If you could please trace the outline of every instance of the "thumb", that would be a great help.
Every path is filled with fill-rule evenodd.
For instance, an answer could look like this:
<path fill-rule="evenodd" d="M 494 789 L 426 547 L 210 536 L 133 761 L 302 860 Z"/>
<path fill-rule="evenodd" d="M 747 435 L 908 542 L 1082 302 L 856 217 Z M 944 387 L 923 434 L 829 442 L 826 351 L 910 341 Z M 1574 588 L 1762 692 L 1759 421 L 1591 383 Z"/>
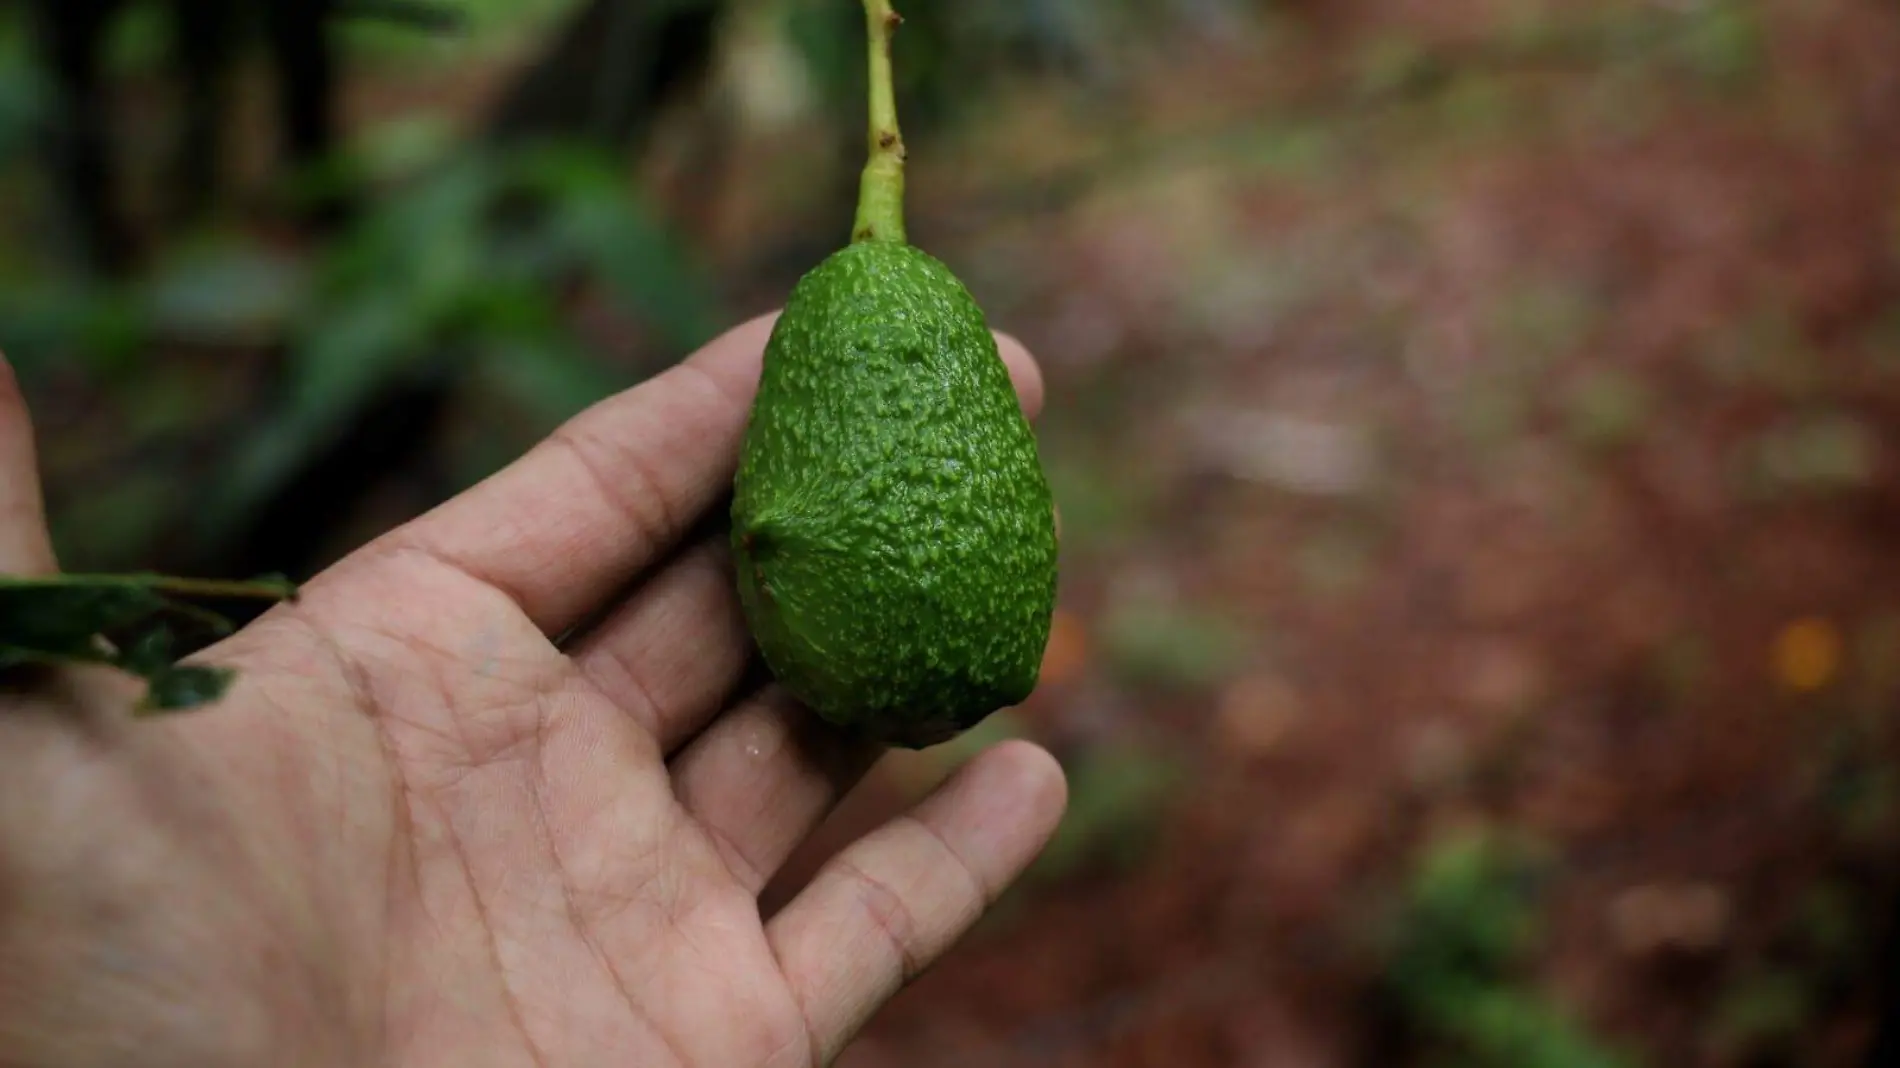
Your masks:
<path fill-rule="evenodd" d="M 0 573 L 41 574 L 58 570 L 46 525 L 31 422 L 24 397 L 9 362 L 0 353 Z"/>

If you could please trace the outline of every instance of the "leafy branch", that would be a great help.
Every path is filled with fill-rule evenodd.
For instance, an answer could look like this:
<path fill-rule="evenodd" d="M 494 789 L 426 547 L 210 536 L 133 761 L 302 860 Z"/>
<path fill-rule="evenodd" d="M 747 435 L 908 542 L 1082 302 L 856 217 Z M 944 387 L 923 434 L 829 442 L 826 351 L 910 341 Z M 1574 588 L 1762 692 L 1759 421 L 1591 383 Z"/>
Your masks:
<path fill-rule="evenodd" d="M 44 576 L 0 575 L 0 682 L 39 667 L 85 664 L 109 666 L 145 680 L 148 689 L 137 710 L 144 715 L 197 708 L 223 697 L 235 675 L 229 668 L 179 663 L 185 656 L 234 630 L 231 620 L 199 602 L 235 599 L 295 600 L 296 586 L 276 576 L 245 582 L 204 580 L 140 573 L 109 575 L 72 574 Z"/>

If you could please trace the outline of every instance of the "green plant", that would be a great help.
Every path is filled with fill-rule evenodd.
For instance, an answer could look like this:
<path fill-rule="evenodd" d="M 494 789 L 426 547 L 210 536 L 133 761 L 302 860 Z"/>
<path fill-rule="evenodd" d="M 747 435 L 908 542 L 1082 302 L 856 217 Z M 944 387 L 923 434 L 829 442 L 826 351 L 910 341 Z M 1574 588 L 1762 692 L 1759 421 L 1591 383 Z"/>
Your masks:
<path fill-rule="evenodd" d="M 1191 779 L 1189 767 L 1179 759 L 1151 745 L 1114 741 L 1084 748 L 1066 769 L 1069 781 L 1069 804 L 1060 827 L 1031 870 L 1033 878 L 1059 879 L 1100 860 L 1125 871 L 1147 857 L 1156 843 L 1169 811 L 1169 803 Z"/>
<path fill-rule="evenodd" d="M 235 676 L 227 668 L 179 662 L 197 648 L 232 631 L 230 620 L 202 605 L 207 598 L 278 600 L 295 596 L 295 587 L 276 579 L 245 583 L 209 582 L 146 574 L 104 575 L 64 574 L 44 577 L 0 576 L 0 680 L 34 667 L 80 664 L 105 665 L 142 678 L 148 687 L 139 712 L 170 712 L 198 707 L 221 697 Z"/>
<path fill-rule="evenodd" d="M 1572 439 L 1590 448 L 1611 449 L 1627 444 L 1637 438 L 1651 419 L 1655 404 L 1651 390 L 1636 376 L 1605 367 L 1581 377 L 1564 396 L 1564 413 L 1567 429 Z"/>
<path fill-rule="evenodd" d="M 112 429 L 124 452 L 151 451 L 161 458 L 135 467 L 70 472 L 67 480 L 101 486 L 62 505 L 52 522 L 78 565 L 108 570 L 129 566 L 162 534 L 150 509 L 118 509 L 130 524 L 96 522 L 119 483 L 137 483 L 142 498 L 194 496 L 188 537 L 205 559 L 225 551 L 260 506 L 279 495 L 311 456 L 331 442 L 389 385 L 434 377 L 467 399 L 497 398 L 514 408 L 510 434 L 484 438 L 501 451 L 446 464 L 472 480 L 588 402 L 631 384 L 634 371 L 584 344 L 567 311 L 570 294 L 592 292 L 671 351 L 688 351 L 712 335 L 724 317 L 712 288 L 667 226 L 630 186 L 623 164 L 603 151 L 554 144 L 506 153 L 452 146 L 393 182 L 353 225 L 306 255 L 285 253 L 239 233 L 211 231 L 172 244 L 146 271 L 121 283 L 96 283 L 26 263 L 0 292 L 0 342 L 28 385 L 55 375 L 98 391 L 121 412 Z M 153 354 L 181 344 L 230 350 L 235 359 L 282 350 L 273 394 L 219 399 L 201 387 L 188 398 L 165 386 L 176 370 Z M 219 457 L 209 476 L 161 459 L 174 446 Z"/>
<path fill-rule="evenodd" d="M 536 392 L 540 407 L 562 415 L 612 389 L 615 380 L 573 342 L 558 300 L 566 285 L 592 280 L 653 326 L 667 346 L 686 351 L 711 336 L 718 319 L 712 299 L 664 228 L 628 189 L 612 160 L 578 148 L 550 148 L 509 156 L 467 151 L 383 202 L 321 261 L 309 303 L 295 316 L 284 405 L 256 433 L 220 479 L 209 515 L 228 527 L 273 489 L 297 461 L 383 383 L 406 374 L 429 373 L 438 361 L 460 362 L 468 370 L 513 365 L 486 380 Z M 506 209 L 522 202 L 538 206 L 520 215 Z"/>
<path fill-rule="evenodd" d="M 1605 1047 L 1532 986 L 1521 972 L 1540 935 L 1539 889 L 1550 867 L 1548 860 L 1533 844 L 1488 831 L 1455 832 L 1428 845 L 1411 875 L 1393 927 L 1384 984 L 1404 1019 L 1447 1063 L 1476 1068 L 1618 1068 L 1628 1063 L 1623 1055 Z"/>
<path fill-rule="evenodd" d="M 1786 1044 L 1799 1036 L 1804 1025 L 1812 1015 L 1814 994 L 1803 980 L 1793 973 L 1763 969 L 1749 971 L 1728 983 L 1719 996 L 1704 1036 L 1717 1053 L 1732 1058 L 1746 1052 L 1761 1055 L 1774 1051 L 1786 1054 Z"/>
<path fill-rule="evenodd" d="M 1168 689 L 1192 689 L 1211 686 L 1224 678 L 1240 664 L 1248 649 L 1247 633 L 1235 623 L 1220 616 L 1185 606 L 1174 605 L 1143 595 L 1116 604 L 1104 619 L 1100 633 L 1108 663 L 1115 675 L 1132 684 Z"/>
<path fill-rule="evenodd" d="M 1783 418 L 1755 439 L 1743 457 L 1744 487 L 1759 495 L 1827 495 L 1853 491 L 1869 485 L 1874 477 L 1878 443 L 1873 431 L 1860 419 L 1849 412 L 1822 410 Z"/>
<path fill-rule="evenodd" d="M 0 18 L 0 164 L 8 163 L 32 150 L 32 131 L 49 105 L 49 91 L 40 70 L 27 50 L 24 30 L 17 18 Z"/>
<path fill-rule="evenodd" d="M 1694 5 L 1679 16 L 1683 22 L 1681 36 L 1674 50 L 1677 62 L 1712 87 L 1726 91 L 1745 86 L 1756 78 L 1764 65 L 1767 34 L 1757 0 L 1717 0 Z"/>

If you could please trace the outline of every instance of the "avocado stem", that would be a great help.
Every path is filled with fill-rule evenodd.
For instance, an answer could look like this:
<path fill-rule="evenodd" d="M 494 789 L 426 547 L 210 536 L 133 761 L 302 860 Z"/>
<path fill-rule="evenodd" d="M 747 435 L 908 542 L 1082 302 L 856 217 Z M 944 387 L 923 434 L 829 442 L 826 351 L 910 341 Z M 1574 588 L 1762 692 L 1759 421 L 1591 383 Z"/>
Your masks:
<path fill-rule="evenodd" d="M 891 39 L 902 18 L 891 7 L 890 0 L 863 0 L 867 19 L 869 72 L 869 158 L 862 174 L 860 196 L 853 228 L 853 242 L 880 241 L 903 244 L 907 241 L 903 213 L 905 148 L 898 122 L 891 65 Z"/>

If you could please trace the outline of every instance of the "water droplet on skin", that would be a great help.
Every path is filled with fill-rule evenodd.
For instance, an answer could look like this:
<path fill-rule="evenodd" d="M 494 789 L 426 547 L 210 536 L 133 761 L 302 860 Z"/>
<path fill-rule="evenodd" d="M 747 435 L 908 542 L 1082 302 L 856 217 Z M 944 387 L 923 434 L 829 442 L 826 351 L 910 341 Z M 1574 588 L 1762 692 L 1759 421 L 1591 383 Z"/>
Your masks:
<path fill-rule="evenodd" d="M 749 723 L 744 729 L 740 740 L 742 751 L 752 760 L 761 761 L 769 757 L 780 746 L 776 730 L 767 724 L 759 723 Z"/>

